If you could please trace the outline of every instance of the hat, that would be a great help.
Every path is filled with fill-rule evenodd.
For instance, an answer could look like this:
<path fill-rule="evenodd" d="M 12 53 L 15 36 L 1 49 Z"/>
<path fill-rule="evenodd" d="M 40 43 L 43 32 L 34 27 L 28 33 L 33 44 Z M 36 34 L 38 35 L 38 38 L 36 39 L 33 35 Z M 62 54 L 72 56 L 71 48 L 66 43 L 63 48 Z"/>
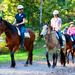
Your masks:
<path fill-rule="evenodd" d="M 59 14 L 59 11 L 58 10 L 54 10 L 53 13 L 53 15 L 55 15 Z"/>
<path fill-rule="evenodd" d="M 23 5 L 19 5 L 18 4 L 17 9 L 23 9 L 24 8 Z"/>

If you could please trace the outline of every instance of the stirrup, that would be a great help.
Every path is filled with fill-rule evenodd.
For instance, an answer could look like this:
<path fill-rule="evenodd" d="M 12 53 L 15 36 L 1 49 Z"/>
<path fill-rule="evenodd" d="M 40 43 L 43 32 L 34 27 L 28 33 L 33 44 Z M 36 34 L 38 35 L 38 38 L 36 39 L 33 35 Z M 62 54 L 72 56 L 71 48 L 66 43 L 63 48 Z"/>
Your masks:
<path fill-rule="evenodd" d="M 61 48 L 64 48 L 64 46 L 61 46 Z"/>

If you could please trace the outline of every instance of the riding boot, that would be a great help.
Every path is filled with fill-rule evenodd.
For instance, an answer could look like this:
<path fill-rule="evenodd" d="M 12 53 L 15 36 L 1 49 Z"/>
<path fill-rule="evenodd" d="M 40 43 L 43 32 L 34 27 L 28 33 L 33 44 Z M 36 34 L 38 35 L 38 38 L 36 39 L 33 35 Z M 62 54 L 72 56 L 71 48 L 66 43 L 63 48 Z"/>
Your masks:
<path fill-rule="evenodd" d="M 63 42 L 62 38 L 59 38 L 59 41 L 61 48 L 64 48 Z"/>
<path fill-rule="evenodd" d="M 21 49 L 24 49 L 24 38 L 25 37 L 21 36 L 21 40 L 19 41 L 21 41 L 20 46 Z"/>

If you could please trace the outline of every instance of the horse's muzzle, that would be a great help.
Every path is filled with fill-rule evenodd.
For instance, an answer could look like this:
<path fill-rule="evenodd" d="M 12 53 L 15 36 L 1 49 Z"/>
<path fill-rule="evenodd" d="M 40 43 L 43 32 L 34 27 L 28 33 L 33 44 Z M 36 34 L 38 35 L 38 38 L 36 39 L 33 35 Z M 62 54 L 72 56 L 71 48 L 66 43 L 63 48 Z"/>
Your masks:
<path fill-rule="evenodd" d="M 43 38 L 43 35 L 40 35 L 41 38 Z"/>

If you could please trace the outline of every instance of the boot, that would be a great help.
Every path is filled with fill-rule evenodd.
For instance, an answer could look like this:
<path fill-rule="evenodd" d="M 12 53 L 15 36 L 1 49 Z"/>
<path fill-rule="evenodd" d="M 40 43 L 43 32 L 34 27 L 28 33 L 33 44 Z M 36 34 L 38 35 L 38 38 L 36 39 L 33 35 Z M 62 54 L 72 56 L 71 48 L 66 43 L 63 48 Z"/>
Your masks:
<path fill-rule="evenodd" d="M 24 49 L 24 38 L 22 37 L 20 41 L 21 41 L 20 46 L 21 49 Z"/>
<path fill-rule="evenodd" d="M 62 48 L 64 48 L 63 41 L 60 37 L 59 41 L 61 49 Z"/>

